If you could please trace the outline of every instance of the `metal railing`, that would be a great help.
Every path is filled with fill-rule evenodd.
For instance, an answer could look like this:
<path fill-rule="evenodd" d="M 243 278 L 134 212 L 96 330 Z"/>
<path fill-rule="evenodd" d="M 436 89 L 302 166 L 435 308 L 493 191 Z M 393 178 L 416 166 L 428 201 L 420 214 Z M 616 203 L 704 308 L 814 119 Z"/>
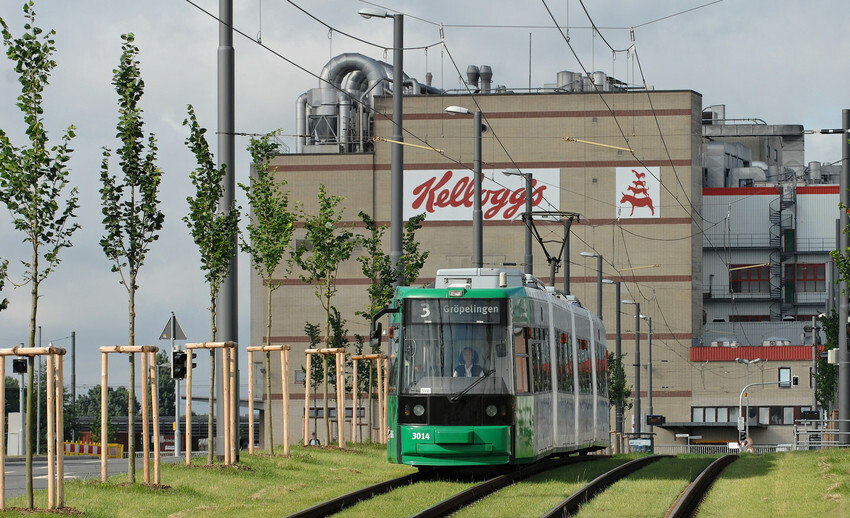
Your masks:
<path fill-rule="evenodd" d="M 842 444 L 842 436 L 849 435 L 847 432 L 839 432 L 839 422 L 848 422 L 849 420 L 827 419 L 819 420 L 796 420 L 794 427 L 794 447 L 798 450 L 811 450 L 824 448 L 843 447 L 850 447 L 850 444 Z"/>

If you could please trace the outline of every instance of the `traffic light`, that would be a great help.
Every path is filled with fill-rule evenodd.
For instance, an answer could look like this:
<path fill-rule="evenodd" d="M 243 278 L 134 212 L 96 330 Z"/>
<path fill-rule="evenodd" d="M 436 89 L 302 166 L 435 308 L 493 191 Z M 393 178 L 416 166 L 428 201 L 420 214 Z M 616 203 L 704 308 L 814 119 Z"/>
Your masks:
<path fill-rule="evenodd" d="M 28 363 L 26 358 L 13 358 L 13 372 L 16 374 L 23 374 L 27 373 Z"/>
<path fill-rule="evenodd" d="M 176 350 L 172 352 L 172 379 L 183 379 L 186 377 L 187 369 L 187 353 Z"/>

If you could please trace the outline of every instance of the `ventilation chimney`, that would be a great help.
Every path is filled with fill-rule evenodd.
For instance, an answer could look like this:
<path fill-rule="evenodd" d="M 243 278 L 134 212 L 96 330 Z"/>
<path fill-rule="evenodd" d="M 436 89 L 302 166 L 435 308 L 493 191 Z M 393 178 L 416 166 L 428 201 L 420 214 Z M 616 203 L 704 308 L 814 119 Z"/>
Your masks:
<path fill-rule="evenodd" d="M 483 65 L 480 67 L 481 89 L 481 93 L 490 93 L 491 89 L 491 81 L 493 74 L 491 67 L 488 65 Z"/>
<path fill-rule="evenodd" d="M 467 71 L 468 85 L 472 87 L 477 89 L 479 84 L 479 77 L 480 75 L 478 66 L 474 65 L 468 65 Z"/>

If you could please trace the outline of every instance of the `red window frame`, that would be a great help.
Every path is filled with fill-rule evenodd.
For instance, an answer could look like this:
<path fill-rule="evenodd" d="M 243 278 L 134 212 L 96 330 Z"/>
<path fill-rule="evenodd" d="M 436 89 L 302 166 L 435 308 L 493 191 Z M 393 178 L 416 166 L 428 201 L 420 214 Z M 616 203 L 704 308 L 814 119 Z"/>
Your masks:
<path fill-rule="evenodd" d="M 731 264 L 729 271 L 729 285 L 731 293 L 770 293 L 770 277 L 769 266 L 765 265 Z"/>

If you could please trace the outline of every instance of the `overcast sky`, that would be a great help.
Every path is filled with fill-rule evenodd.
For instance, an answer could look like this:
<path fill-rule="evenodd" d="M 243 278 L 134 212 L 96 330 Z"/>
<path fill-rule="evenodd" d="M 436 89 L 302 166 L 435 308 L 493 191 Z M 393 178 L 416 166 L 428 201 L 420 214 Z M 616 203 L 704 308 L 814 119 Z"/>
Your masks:
<path fill-rule="evenodd" d="M 634 86 L 643 83 L 633 58 L 607 48 L 627 49 L 631 44 L 629 27 L 634 27 L 635 46 L 647 84 L 659 90 L 688 89 L 702 93 L 704 106 L 725 104 L 728 118 L 760 118 L 770 124 L 802 124 L 806 129 L 839 128 L 850 89 L 850 64 L 841 50 L 850 7 L 846 0 L 794 1 L 698 0 L 649 2 L 584 0 L 599 33 L 595 35 L 578 0 L 523 1 L 483 0 L 381 1 L 384 8 L 405 13 L 405 48 L 405 73 L 423 82 L 430 71 L 435 86 L 450 90 L 461 87 L 456 67 L 464 74 L 468 64 L 492 66 L 494 83 L 517 89 L 555 83 L 557 71 L 600 70 Z M 208 339 L 207 291 L 195 246 L 181 218 L 187 213 L 185 198 L 194 193 L 188 176 L 196 163 L 184 143 L 188 133 L 182 125 L 188 104 L 193 104 L 215 150 L 217 21 L 218 3 L 213 0 L 49 0 L 36 1 L 37 26 L 56 30 L 57 65 L 45 94 L 45 123 L 55 144 L 67 125 L 78 126 L 70 167 L 72 184 L 80 188 L 79 230 L 73 237 L 74 248 L 62 250 L 60 267 L 42 284 L 38 318 L 43 342 L 68 347 L 70 332 L 77 331 L 77 393 L 99 383 L 99 345 L 127 344 L 127 295 L 98 244 L 103 231 L 98 190 L 102 146 L 116 147 L 117 96 L 110 80 L 120 57 L 121 33 L 135 32 L 146 89 L 142 102 L 147 131 L 157 135 L 160 166 L 165 173 L 160 196 L 166 219 L 160 240 L 153 245 L 139 278 L 136 343 L 168 346 L 157 339 L 173 310 L 191 342 Z M 235 2 L 234 27 L 248 36 L 234 35 L 236 63 L 236 132 L 257 133 L 283 128 L 286 142 L 294 151 L 295 105 L 298 95 L 319 85 L 315 75 L 333 55 L 354 51 L 391 63 L 392 21 L 360 18 L 355 12 L 371 4 L 354 0 L 294 2 L 315 19 L 285 0 L 244 0 Z M 28 341 L 29 288 L 12 289 L 8 282 L 3 294 L 12 302 L 0 316 L 0 348 Z M 0 125 L 18 146 L 25 145 L 23 119 L 14 104 L 20 88 L 10 60 L 0 56 Z M 0 208 L 0 256 L 10 260 L 11 281 L 20 281 L 27 250 L 11 226 L 8 212 Z M 834 136 L 807 136 L 806 161 L 834 162 L 841 159 L 840 139 Z M 249 341 L 249 259 L 240 256 L 239 342 L 244 347 Z M 22 0 L 2 0 L 0 14 L 16 36 L 23 32 Z M 247 137 L 236 137 L 236 171 L 238 182 L 248 180 Z M 112 365 L 109 384 L 126 382 L 126 369 Z M 560 25 L 567 26 L 571 51 L 546 8 Z M 375 47 L 352 39 L 346 34 L 371 42 Z"/>

